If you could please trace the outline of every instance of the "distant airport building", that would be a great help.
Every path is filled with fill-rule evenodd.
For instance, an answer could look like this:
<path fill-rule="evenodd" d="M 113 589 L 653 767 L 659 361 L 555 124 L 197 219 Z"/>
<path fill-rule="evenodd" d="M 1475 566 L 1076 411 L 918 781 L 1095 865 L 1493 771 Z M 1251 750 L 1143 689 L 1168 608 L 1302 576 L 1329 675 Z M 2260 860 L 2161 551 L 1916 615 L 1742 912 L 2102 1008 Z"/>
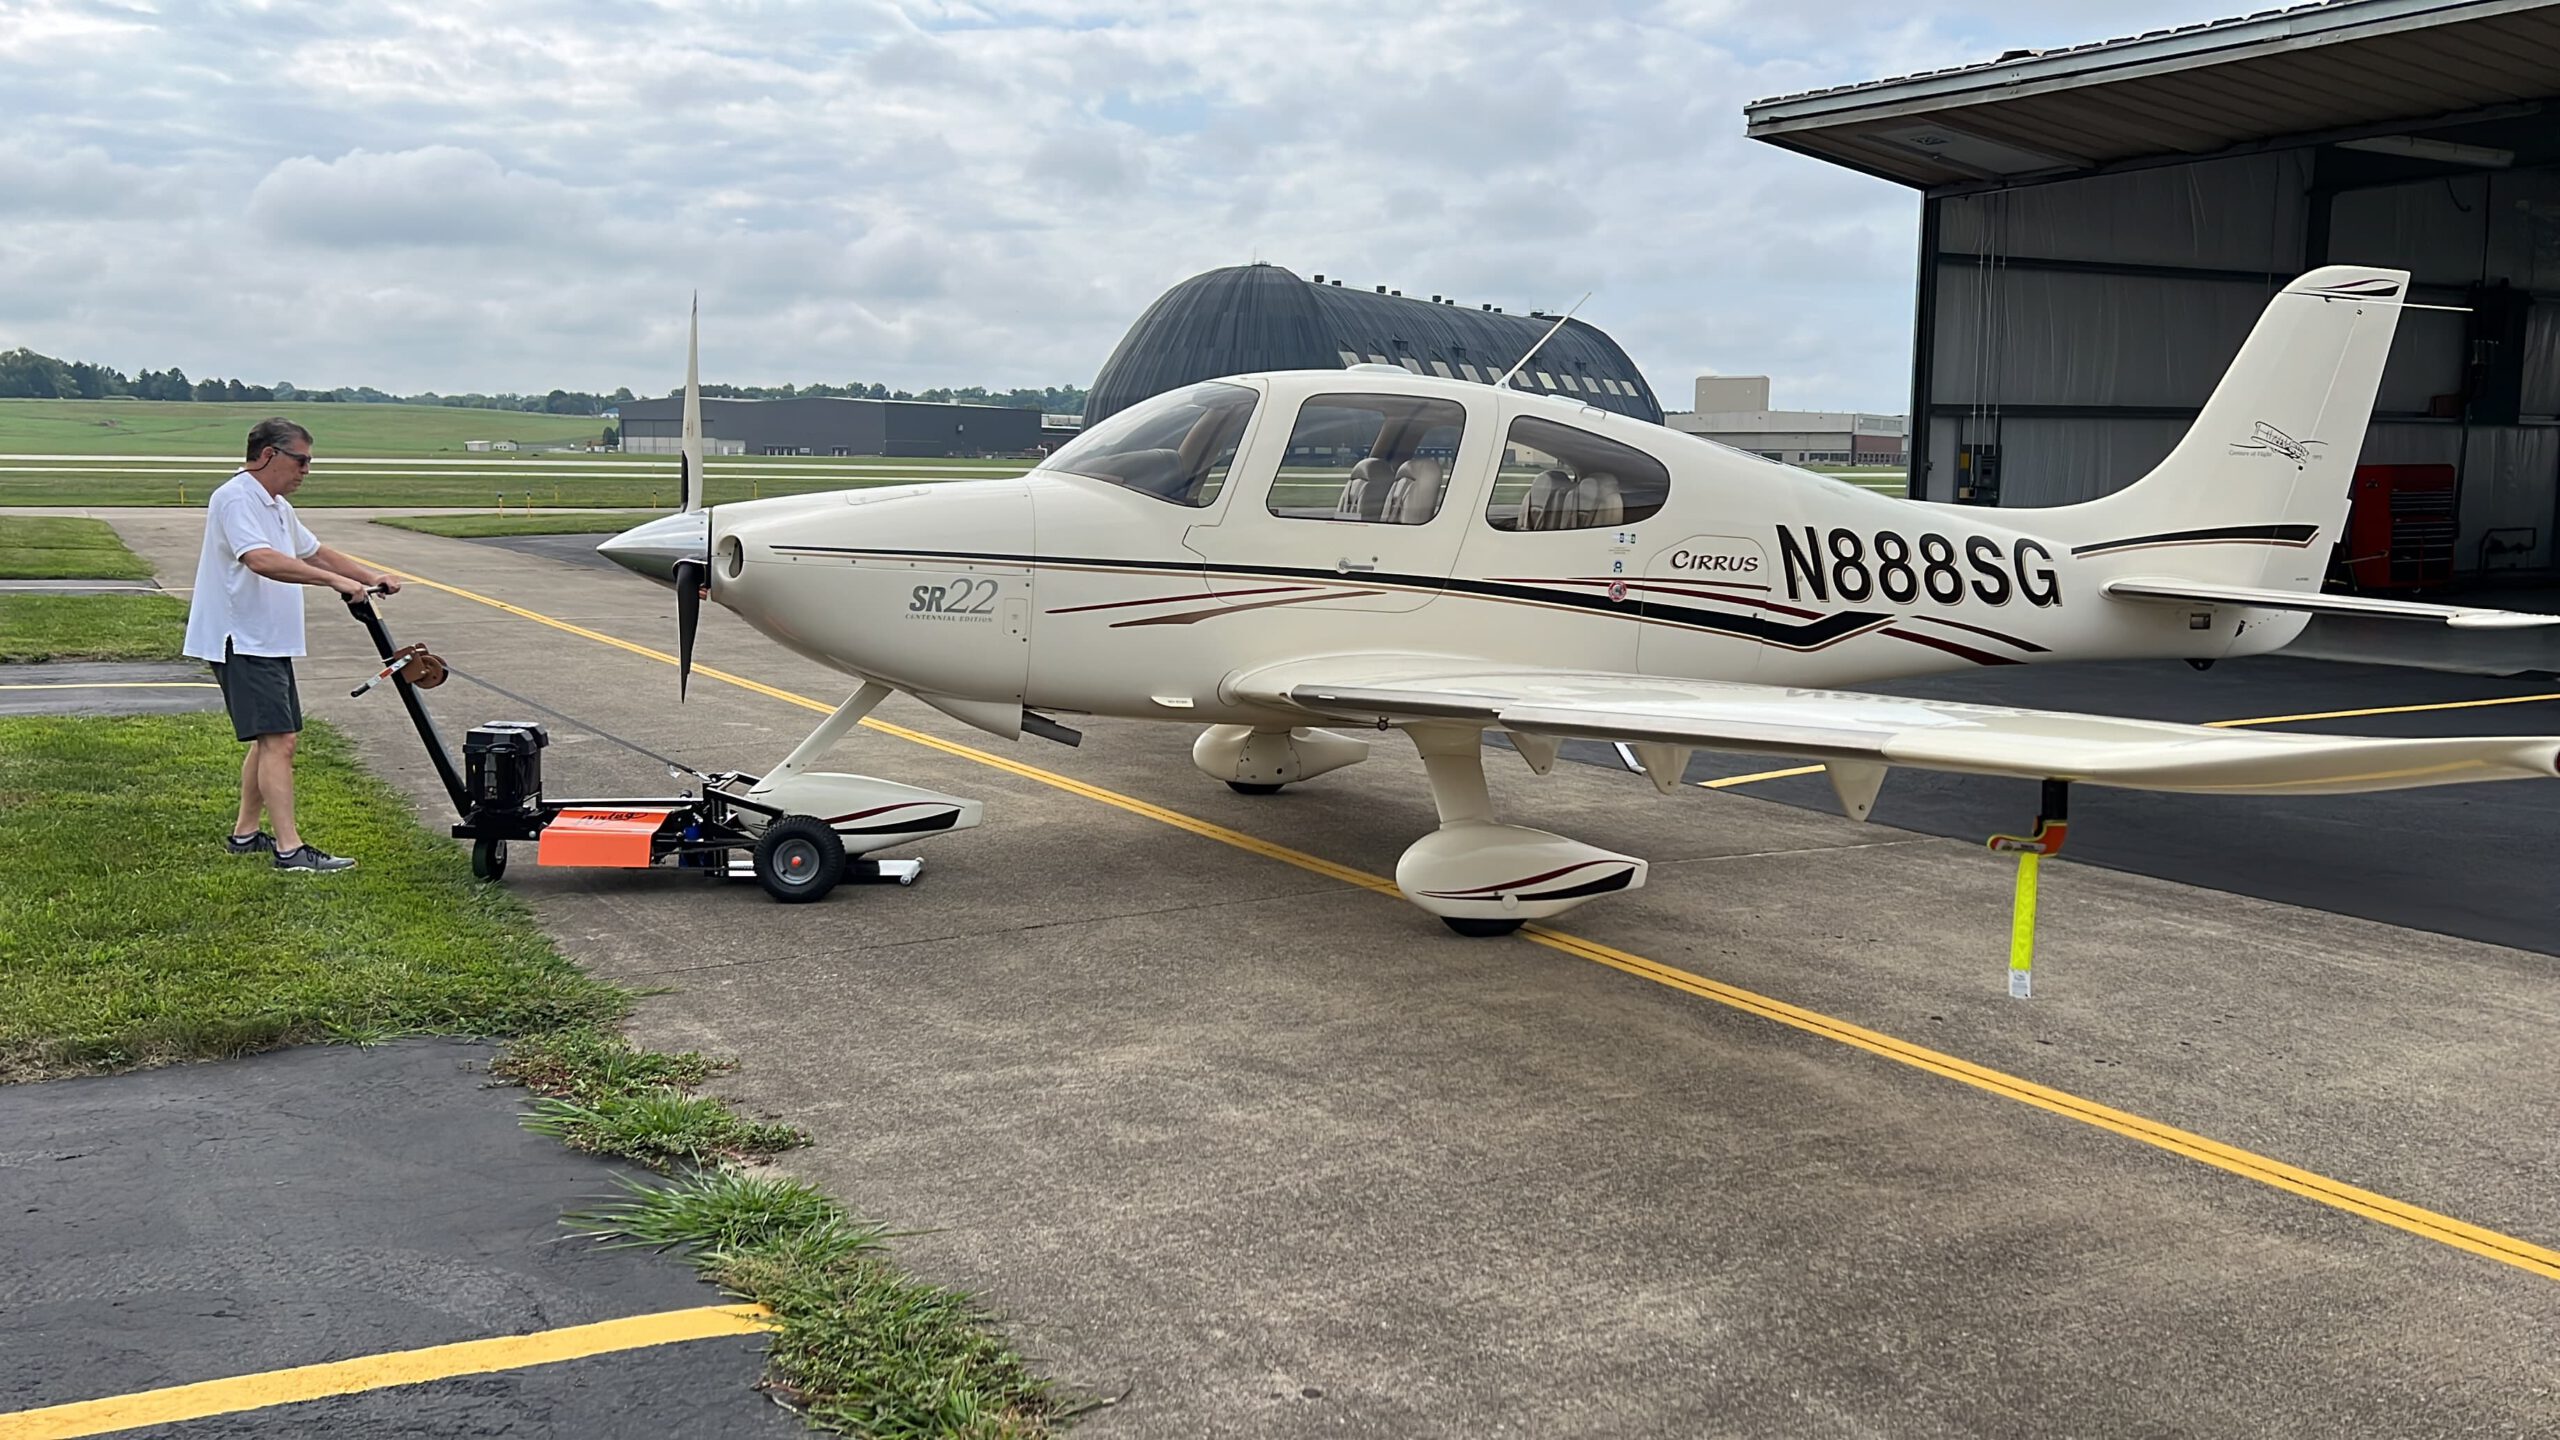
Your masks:
<path fill-rule="evenodd" d="M 2459 309 L 2404 312 L 2361 458 L 2345 566 L 2359 585 L 2392 588 L 2511 568 L 2560 575 L 2560 4 L 2498 0 L 2335 0 L 1761 101 L 1745 107 L 1749 135 L 1922 193 L 1911 418 L 1912 494 L 1934 501 L 2047 506 L 2108 494 L 2147 473 L 2185 432 L 2272 294 L 2295 275 L 2331 262 L 2409 269 L 2416 303 Z"/>
<path fill-rule="evenodd" d="M 1511 382 L 1516 389 L 1580 399 L 1594 406 L 1658 423 L 1663 411 L 1633 362 L 1605 332 L 1576 319 L 1539 347 L 1555 316 L 1507 313 L 1488 304 L 1465 306 L 1447 297 L 1409 298 L 1384 286 L 1359 290 L 1319 275 L 1310 282 L 1279 266 L 1259 263 L 1210 271 L 1181 282 L 1155 301 L 1120 342 L 1091 387 L 1083 418 L 1088 426 L 1150 396 L 1202 380 L 1253 371 L 1340 368 L 1359 363 L 1395 363 L 1413 372 L 1491 384 L 1537 345 L 1537 353 Z"/>
<path fill-rule="evenodd" d="M 1906 417 L 1839 412 L 1778 411 L 1769 409 L 1770 381 L 1767 376 L 1702 376 L 1695 383 L 1695 410 L 1666 414 L 1665 426 L 1794 465 L 1869 465 L 1898 468 L 1906 462 Z"/>
<path fill-rule="evenodd" d="M 797 397 L 771 400 L 708 398 L 701 401 L 705 454 L 929 457 L 1031 454 L 1042 446 L 1043 422 L 1039 411 L 988 406 L 826 397 Z M 681 449 L 682 402 L 679 396 L 622 402 L 618 407 L 622 449 L 627 453 L 675 453 Z"/>

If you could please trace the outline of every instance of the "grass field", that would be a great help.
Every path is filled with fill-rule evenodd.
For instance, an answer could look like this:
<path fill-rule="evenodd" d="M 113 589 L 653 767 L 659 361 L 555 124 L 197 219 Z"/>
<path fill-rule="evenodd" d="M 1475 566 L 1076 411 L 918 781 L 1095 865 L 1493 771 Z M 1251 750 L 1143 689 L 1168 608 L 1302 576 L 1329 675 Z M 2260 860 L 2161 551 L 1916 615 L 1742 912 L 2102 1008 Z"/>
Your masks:
<path fill-rule="evenodd" d="M 76 579 L 143 580 L 151 577 L 150 567 L 123 545 L 106 522 L 87 519 L 39 517 L 12 517 L 0 523 L 0 579 Z"/>
<path fill-rule="evenodd" d="M 462 454 L 465 440 L 512 440 L 524 445 L 586 443 L 598 440 L 609 422 L 602 419 L 434 406 L 274 402 L 251 403 L 0 399 L 0 453 L 108 455 L 240 454 L 248 430 L 258 421 L 280 414 L 311 430 L 323 455 Z"/>
<path fill-rule="evenodd" d="M 454 538 L 616 533 L 671 512 L 663 511 L 594 511 L 581 514 L 542 513 L 530 515 L 458 514 L 383 517 L 372 522 L 394 528 Z"/>
<path fill-rule="evenodd" d="M 337 457 L 325 450 L 293 502 L 299 507 L 404 506 L 523 510 L 536 505 L 628 509 L 673 508 L 678 498 L 677 460 L 674 456 L 599 454 Z M 0 452 L 0 506 L 202 506 L 211 489 L 230 477 L 237 463 L 219 455 L 79 456 Z M 862 457 L 734 457 L 715 458 L 705 464 L 712 503 L 825 490 L 1020 474 L 1028 462 Z"/>
<path fill-rule="evenodd" d="M 59 660 L 134 661 L 178 660 L 183 643 L 188 606 L 174 596 L 147 594 L 88 596 L 17 594 L 0 596 L 0 664 Z M 6 791 L 0 791 L 0 809 L 6 809 Z"/>
<path fill-rule="evenodd" d="M 239 747 L 224 716 L 0 719 L 0 860 L 14 880 L 0 891 L 0 1079 L 248 1052 L 297 1041 L 431 1031 L 504 1035 L 606 1019 L 621 1012 L 619 995 L 561 960 L 512 895 L 472 884 L 455 848 L 420 829 L 397 794 L 359 770 L 345 742 L 322 726 L 306 731 L 296 771 L 300 818 L 313 841 L 362 859 L 356 870 L 315 883 L 276 874 L 262 858 L 231 857 L 219 847 L 238 806 Z"/>

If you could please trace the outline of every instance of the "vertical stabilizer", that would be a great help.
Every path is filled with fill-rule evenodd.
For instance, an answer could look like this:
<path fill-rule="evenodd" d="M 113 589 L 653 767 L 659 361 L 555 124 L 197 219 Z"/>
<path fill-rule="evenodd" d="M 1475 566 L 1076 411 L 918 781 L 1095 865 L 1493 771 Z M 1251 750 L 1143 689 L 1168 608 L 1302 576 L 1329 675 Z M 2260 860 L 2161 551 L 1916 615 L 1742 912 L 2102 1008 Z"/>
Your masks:
<path fill-rule="evenodd" d="M 2154 470 L 2124 491 L 2084 504 L 2016 514 L 2019 528 L 2066 541 L 2080 558 L 2123 557 L 2142 572 L 2300 592 L 2317 590 L 2346 518 L 2352 478 L 2407 290 L 2407 272 L 2360 266 L 2328 266 L 2302 275 L 2273 297 L 2186 436 Z"/>

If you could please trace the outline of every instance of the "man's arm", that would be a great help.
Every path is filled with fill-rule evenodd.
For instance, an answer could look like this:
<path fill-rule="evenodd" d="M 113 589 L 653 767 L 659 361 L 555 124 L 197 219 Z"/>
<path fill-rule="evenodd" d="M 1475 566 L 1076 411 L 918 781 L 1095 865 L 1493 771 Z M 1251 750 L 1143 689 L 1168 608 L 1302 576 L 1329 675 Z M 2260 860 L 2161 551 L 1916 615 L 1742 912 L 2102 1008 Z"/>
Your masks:
<path fill-rule="evenodd" d="M 397 593 L 400 587 L 395 577 L 363 566 L 345 554 L 323 544 L 306 557 L 310 565 L 357 581 L 366 586 L 379 589 L 386 594 Z"/>
<path fill-rule="evenodd" d="M 243 565 L 261 576 L 287 583 L 321 586 L 333 589 L 350 598 L 361 596 L 367 585 L 359 577 L 327 569 L 283 554 L 272 547 L 261 546 L 245 552 L 239 557 Z M 328 553 L 324 547 L 313 555 L 315 560 Z"/>

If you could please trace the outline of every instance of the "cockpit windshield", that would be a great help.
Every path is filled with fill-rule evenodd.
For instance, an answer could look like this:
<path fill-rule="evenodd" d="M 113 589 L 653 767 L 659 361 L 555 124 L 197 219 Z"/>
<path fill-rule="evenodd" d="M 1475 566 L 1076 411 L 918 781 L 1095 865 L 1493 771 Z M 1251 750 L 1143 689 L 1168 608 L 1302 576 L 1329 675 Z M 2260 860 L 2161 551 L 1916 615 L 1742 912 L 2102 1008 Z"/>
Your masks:
<path fill-rule="evenodd" d="M 1213 381 L 1156 396 L 1107 419 L 1060 449 L 1037 468 L 1090 477 L 1185 506 L 1202 507 L 1214 501 L 1224 482 L 1259 396 L 1249 387 Z"/>

